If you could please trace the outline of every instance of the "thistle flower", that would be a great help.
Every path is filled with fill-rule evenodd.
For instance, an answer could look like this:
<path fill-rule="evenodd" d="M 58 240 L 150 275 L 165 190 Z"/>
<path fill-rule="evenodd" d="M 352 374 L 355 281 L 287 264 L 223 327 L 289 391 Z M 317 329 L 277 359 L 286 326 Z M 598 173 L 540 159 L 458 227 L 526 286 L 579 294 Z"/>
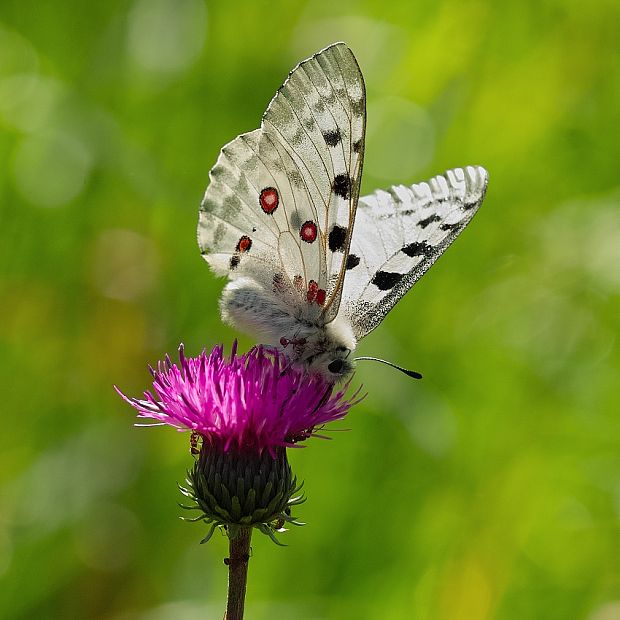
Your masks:
<path fill-rule="evenodd" d="M 339 390 L 318 375 L 309 374 L 302 368 L 291 365 L 285 357 L 269 347 L 259 346 L 242 355 L 237 355 L 235 341 L 230 357 L 225 358 L 222 346 L 216 346 L 209 355 L 204 351 L 196 358 L 186 358 L 182 344 L 179 349 L 180 364 L 174 364 L 168 356 L 152 373 L 154 394 L 146 391 L 143 399 L 127 397 L 117 388 L 120 395 L 138 411 L 138 417 L 151 419 L 181 430 L 190 430 L 202 440 L 199 455 L 187 478 L 187 486 L 180 489 L 195 504 L 185 508 L 198 508 L 202 513 L 193 520 L 203 520 L 211 524 L 210 532 L 202 542 L 206 542 L 218 525 L 225 526 L 232 540 L 240 528 L 255 527 L 275 540 L 274 531 L 281 531 L 284 523 L 298 524 L 290 513 L 291 507 L 302 502 L 303 498 L 294 496 L 300 489 L 288 463 L 286 451 L 312 436 L 326 423 L 343 418 L 351 406 L 360 400 L 359 389 L 350 399 L 344 398 L 348 384 Z"/>

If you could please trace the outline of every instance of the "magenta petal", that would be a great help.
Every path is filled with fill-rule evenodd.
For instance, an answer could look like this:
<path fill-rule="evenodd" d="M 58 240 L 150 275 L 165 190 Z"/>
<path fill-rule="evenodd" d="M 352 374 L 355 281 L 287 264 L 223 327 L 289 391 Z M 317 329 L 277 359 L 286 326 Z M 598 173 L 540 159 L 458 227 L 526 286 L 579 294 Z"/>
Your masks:
<path fill-rule="evenodd" d="M 222 345 L 218 345 L 208 354 L 205 350 L 196 358 L 186 358 L 183 345 L 179 347 L 180 365 L 174 364 L 168 356 L 153 369 L 153 386 L 157 399 L 146 391 L 146 400 L 133 399 L 126 396 L 116 387 L 117 392 L 137 410 L 139 418 L 151 418 L 174 427 L 196 431 L 204 437 L 208 445 L 221 445 L 226 451 L 233 445 L 243 449 L 266 450 L 272 451 L 277 446 L 289 447 L 314 435 L 314 429 L 326 423 L 343 418 L 351 406 L 361 400 L 359 388 L 350 400 L 344 397 L 349 384 L 335 393 L 331 384 L 319 376 L 309 374 L 302 368 L 290 365 L 288 360 L 271 347 L 256 346 L 245 354 L 238 356 L 235 341 L 230 357 L 225 359 Z"/>

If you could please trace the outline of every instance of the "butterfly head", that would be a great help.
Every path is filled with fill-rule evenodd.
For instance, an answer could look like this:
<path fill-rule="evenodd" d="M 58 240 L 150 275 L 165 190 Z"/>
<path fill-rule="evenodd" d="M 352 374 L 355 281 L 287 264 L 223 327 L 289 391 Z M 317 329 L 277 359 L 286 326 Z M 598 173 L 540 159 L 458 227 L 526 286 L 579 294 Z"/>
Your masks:
<path fill-rule="evenodd" d="M 355 364 L 352 360 L 348 359 L 352 350 L 344 346 L 337 346 L 336 348 L 328 349 L 311 355 L 302 361 L 310 372 L 321 375 L 330 381 L 335 382 L 345 378 L 353 372 L 355 368 Z"/>
<path fill-rule="evenodd" d="M 298 349 L 298 362 L 304 365 L 309 372 L 319 374 L 331 382 L 335 382 L 345 378 L 353 372 L 356 366 L 350 355 L 357 345 L 349 322 L 338 318 L 330 323 L 308 332 L 303 339 L 303 346 Z"/>

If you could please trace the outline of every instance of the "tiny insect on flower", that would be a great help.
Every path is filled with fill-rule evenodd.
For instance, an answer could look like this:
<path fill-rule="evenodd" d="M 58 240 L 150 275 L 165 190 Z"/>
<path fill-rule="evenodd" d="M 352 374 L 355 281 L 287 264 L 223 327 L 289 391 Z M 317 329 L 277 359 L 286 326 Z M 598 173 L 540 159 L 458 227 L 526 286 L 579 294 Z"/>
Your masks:
<path fill-rule="evenodd" d="M 190 438 L 190 453 L 195 456 L 199 455 L 202 445 L 202 438 L 200 434 L 192 430 Z"/>

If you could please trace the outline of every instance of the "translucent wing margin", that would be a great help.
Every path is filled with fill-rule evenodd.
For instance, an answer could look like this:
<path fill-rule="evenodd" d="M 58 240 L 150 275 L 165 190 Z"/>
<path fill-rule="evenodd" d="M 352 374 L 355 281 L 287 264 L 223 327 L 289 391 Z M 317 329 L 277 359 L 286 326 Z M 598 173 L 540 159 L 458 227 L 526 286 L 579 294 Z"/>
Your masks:
<path fill-rule="evenodd" d="M 409 186 L 393 186 L 387 191 L 380 190 L 359 200 L 355 230 L 347 259 L 342 311 L 349 317 L 358 340 L 376 328 L 392 308 L 441 255 L 470 221 L 483 201 L 488 183 L 488 172 L 480 166 L 452 169 L 426 182 Z"/>

